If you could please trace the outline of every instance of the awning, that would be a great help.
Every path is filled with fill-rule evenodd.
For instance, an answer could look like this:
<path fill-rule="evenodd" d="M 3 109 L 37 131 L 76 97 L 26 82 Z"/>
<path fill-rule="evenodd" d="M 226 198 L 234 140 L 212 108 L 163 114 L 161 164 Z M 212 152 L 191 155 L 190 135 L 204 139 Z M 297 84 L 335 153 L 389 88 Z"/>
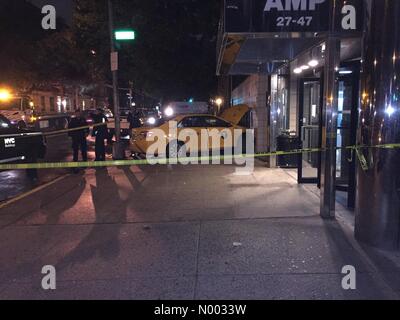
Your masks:
<path fill-rule="evenodd" d="M 238 75 L 261 74 L 273 74 L 284 64 L 294 59 L 303 52 L 308 49 L 317 45 L 323 41 L 322 37 L 304 38 L 290 38 L 264 37 L 255 37 L 251 35 L 237 36 L 232 36 L 226 35 L 226 40 L 222 43 L 226 44 L 221 49 L 217 73 L 225 75 Z"/>
<path fill-rule="evenodd" d="M 317 46 L 325 40 L 329 33 L 333 33 L 344 40 L 360 38 L 363 24 L 363 0 L 255 0 L 225 0 L 219 34 L 217 61 L 217 75 L 224 75 L 272 74 L 285 64 L 295 59 L 307 50 Z M 335 22 L 331 27 L 329 23 L 330 17 L 335 14 Z"/>

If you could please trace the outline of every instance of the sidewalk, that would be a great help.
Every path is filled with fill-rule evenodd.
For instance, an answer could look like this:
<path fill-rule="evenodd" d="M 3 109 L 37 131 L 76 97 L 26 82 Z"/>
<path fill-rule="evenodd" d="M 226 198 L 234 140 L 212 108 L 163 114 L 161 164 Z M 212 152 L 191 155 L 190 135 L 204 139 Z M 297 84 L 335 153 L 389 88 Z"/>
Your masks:
<path fill-rule="evenodd" d="M 267 169 L 259 165 L 249 177 L 236 175 L 234 166 L 149 166 L 87 170 L 85 175 L 73 175 L 27 198 L 0 211 L 0 299 L 22 298 L 27 299 L 370 299 L 397 298 L 400 293 L 400 256 L 386 253 L 360 246 L 354 241 L 350 228 L 341 226 L 337 221 L 324 221 L 319 218 L 319 194 L 310 186 L 299 186 L 289 173 L 279 169 Z M 44 265 L 54 265 L 57 270 L 57 290 L 48 293 L 41 289 L 41 270 Z M 344 265 L 353 265 L 357 271 L 357 291 L 344 291 L 341 286 L 342 277 L 341 270 Z M 345 208 L 339 207 L 340 218 L 345 215 Z"/>

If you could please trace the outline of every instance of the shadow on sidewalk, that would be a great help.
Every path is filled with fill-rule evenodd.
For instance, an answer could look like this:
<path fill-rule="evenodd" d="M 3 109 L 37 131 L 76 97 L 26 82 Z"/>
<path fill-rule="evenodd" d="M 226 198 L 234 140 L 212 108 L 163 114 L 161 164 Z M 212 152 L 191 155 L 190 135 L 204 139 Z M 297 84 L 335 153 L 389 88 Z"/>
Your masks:
<path fill-rule="evenodd" d="M 86 186 L 86 179 L 82 176 L 77 186 L 70 190 L 68 193 L 63 195 L 66 200 L 60 201 L 62 202 L 56 200 L 46 205 L 41 208 L 41 212 L 46 218 L 46 224 L 50 225 L 58 223 L 63 213 L 74 207 L 78 203 L 82 196 L 85 190 Z"/>
<path fill-rule="evenodd" d="M 384 255 L 373 248 L 359 242 L 359 248 L 355 247 L 348 238 L 348 237 L 336 220 L 329 221 L 324 221 L 324 226 L 328 240 L 330 253 L 335 260 L 335 266 L 340 274 L 342 268 L 346 265 L 355 267 L 357 274 L 357 289 L 355 293 L 363 299 L 398 299 L 400 291 L 400 268 L 393 263 L 390 259 L 384 257 Z M 366 259 L 366 258 L 372 262 L 373 268 Z"/>
<path fill-rule="evenodd" d="M 96 186 L 91 186 L 92 199 L 95 211 L 96 219 L 89 234 L 81 241 L 77 247 L 58 263 L 57 269 L 61 270 L 69 266 L 87 261 L 93 258 L 107 260 L 112 260 L 120 255 L 120 240 L 119 238 L 121 225 L 126 221 L 126 201 L 121 199 L 118 191 L 118 187 L 113 177 L 109 173 L 107 168 L 96 170 Z"/>

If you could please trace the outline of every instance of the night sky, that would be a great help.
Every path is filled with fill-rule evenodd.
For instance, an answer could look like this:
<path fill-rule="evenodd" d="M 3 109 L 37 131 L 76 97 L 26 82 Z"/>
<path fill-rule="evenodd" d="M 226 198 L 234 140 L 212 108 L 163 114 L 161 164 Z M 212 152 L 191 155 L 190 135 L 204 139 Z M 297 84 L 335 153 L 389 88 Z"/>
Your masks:
<path fill-rule="evenodd" d="M 55 6 L 58 15 L 65 19 L 67 23 L 70 23 L 72 18 L 72 8 L 73 0 L 28 0 L 32 3 L 41 8 L 45 5 L 51 5 Z"/>

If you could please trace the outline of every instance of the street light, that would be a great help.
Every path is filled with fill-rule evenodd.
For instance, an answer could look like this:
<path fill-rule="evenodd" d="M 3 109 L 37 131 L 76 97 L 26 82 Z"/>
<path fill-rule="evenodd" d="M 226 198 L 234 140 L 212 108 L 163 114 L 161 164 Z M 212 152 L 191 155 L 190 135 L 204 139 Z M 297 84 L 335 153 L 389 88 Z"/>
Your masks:
<path fill-rule="evenodd" d="M 215 103 L 217 105 L 218 109 L 217 114 L 221 113 L 220 112 L 221 106 L 223 105 L 224 101 L 221 97 L 217 97 L 219 98 L 216 98 Z"/>
<path fill-rule="evenodd" d="M 218 107 L 219 109 L 223 103 L 223 99 L 221 98 L 217 98 L 216 101 L 215 101 Z"/>
<path fill-rule="evenodd" d="M 7 101 L 11 100 L 12 96 L 9 90 L 5 89 L 0 89 L 0 101 L 5 102 L 9 102 Z"/>

